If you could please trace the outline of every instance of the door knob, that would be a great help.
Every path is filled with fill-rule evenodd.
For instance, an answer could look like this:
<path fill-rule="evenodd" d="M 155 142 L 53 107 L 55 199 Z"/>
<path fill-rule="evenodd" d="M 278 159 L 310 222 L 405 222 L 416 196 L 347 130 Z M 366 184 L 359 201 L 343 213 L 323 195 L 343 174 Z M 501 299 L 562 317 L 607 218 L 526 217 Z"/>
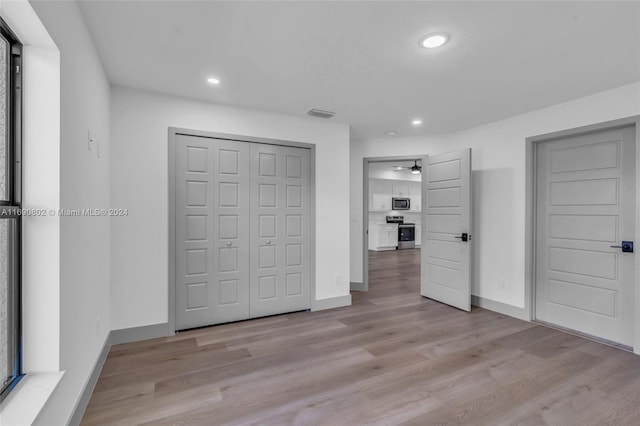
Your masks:
<path fill-rule="evenodd" d="M 633 253 L 634 251 L 634 245 L 633 241 L 623 241 L 622 240 L 621 245 L 613 245 L 609 247 L 614 248 L 621 248 L 621 251 L 624 252 Z"/>
<path fill-rule="evenodd" d="M 454 237 L 460 239 L 464 242 L 468 242 L 466 241 L 470 240 L 471 236 L 466 233 L 462 233 L 460 236 L 456 236 Z"/>
<path fill-rule="evenodd" d="M 272 241 L 268 240 L 266 242 L 267 245 L 271 244 L 271 242 Z"/>
<path fill-rule="evenodd" d="M 227 246 L 231 246 L 232 245 L 232 241 L 231 243 L 230 241 L 226 243 Z"/>

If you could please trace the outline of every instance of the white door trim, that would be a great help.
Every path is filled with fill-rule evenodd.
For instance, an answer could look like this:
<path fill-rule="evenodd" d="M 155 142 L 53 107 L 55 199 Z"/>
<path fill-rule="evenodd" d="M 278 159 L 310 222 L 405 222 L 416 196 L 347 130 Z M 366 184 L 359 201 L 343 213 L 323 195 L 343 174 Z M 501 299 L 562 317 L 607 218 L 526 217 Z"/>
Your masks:
<path fill-rule="evenodd" d="M 176 215 L 175 206 L 175 179 L 176 169 L 175 165 L 176 149 L 176 135 L 182 135 L 238 141 L 304 148 L 309 149 L 309 159 L 310 175 L 309 179 L 310 203 L 309 209 L 310 243 L 310 268 L 309 272 L 310 298 L 310 305 L 313 309 L 316 298 L 316 252 L 315 193 L 315 145 L 306 143 L 230 134 L 172 127 L 168 128 L 168 228 L 169 232 L 168 247 L 168 334 L 174 334 L 176 329 L 176 311 L 175 290 L 176 286 L 175 273 L 176 268 L 175 261 L 175 241 L 176 237 L 175 222 Z"/>
<path fill-rule="evenodd" d="M 578 136 L 601 131 L 627 127 L 635 127 L 636 147 L 636 187 L 640 189 L 640 116 L 633 116 L 621 119 L 530 137 L 526 139 L 525 214 L 525 318 L 532 321 L 535 316 L 535 275 L 536 231 L 535 227 L 536 219 L 536 174 L 537 166 L 535 153 L 537 144 L 574 136 Z M 633 349 L 636 354 L 640 354 L 640 253 L 636 253 L 634 269 L 635 281 L 634 312 L 634 342 Z M 634 240 L 640 242 L 640 202 L 636 202 L 636 226 Z"/>

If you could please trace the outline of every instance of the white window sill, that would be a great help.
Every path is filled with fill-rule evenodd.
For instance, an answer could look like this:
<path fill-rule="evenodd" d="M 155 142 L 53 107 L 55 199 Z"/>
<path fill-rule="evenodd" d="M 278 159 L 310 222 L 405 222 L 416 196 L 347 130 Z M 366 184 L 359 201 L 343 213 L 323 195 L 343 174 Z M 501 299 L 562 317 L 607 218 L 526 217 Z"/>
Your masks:
<path fill-rule="evenodd" d="M 31 425 L 35 420 L 60 381 L 65 372 L 55 372 L 53 373 L 34 373 L 28 374 L 22 379 L 11 393 L 0 405 L 0 425 L 5 426 L 18 426 Z"/>

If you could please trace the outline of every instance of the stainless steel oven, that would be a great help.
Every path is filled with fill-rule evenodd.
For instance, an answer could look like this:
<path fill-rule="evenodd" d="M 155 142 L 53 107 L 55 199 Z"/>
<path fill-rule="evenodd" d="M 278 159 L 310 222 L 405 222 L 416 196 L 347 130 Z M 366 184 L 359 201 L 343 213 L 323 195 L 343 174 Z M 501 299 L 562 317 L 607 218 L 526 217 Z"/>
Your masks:
<path fill-rule="evenodd" d="M 398 249 L 411 249 L 415 248 L 415 223 L 403 223 L 399 224 L 398 233 Z"/>
<path fill-rule="evenodd" d="M 386 216 L 386 223 L 398 223 L 398 240 L 397 249 L 410 249 L 415 248 L 415 223 L 404 223 L 404 216 Z"/>

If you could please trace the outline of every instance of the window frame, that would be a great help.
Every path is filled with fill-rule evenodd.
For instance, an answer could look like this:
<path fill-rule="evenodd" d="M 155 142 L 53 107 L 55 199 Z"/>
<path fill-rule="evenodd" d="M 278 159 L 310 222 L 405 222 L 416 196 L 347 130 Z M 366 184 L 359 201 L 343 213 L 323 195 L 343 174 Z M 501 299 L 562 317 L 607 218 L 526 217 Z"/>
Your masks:
<path fill-rule="evenodd" d="M 9 343 L 7 361 L 11 360 L 13 365 L 9 367 L 13 374 L 7 378 L 0 378 L 0 401 L 4 400 L 15 387 L 24 375 L 22 353 L 22 297 L 21 274 L 22 231 L 21 208 L 22 198 L 21 194 L 22 114 L 22 43 L 0 16 L 0 33 L 8 43 L 8 51 L 9 60 L 7 68 L 8 83 L 6 93 L 6 146 L 5 157 L 7 174 L 6 183 L 7 200 L 0 200 L 0 220 L 8 220 L 13 221 L 13 226 L 8 229 L 7 234 L 11 248 L 8 254 L 8 307 L 7 318 Z M 5 383 L 1 382 L 10 379 Z"/>

